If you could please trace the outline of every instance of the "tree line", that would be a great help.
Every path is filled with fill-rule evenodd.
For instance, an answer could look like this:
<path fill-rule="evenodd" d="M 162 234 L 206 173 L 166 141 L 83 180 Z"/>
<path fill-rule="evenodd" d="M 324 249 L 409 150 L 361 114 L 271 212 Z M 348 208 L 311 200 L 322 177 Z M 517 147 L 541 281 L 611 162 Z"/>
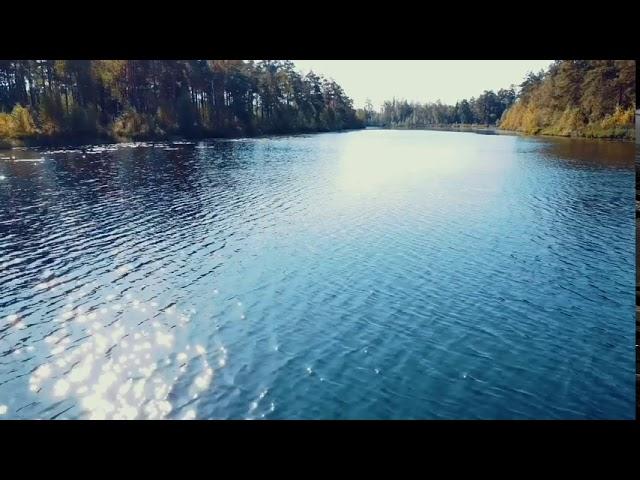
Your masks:
<path fill-rule="evenodd" d="M 392 128 L 416 128 L 457 124 L 471 124 L 496 125 L 500 120 L 503 114 L 516 100 L 516 90 L 512 87 L 508 89 L 501 89 L 497 92 L 487 90 L 476 98 L 462 100 L 453 105 L 444 104 L 439 101 L 430 103 L 410 102 L 406 100 L 394 100 L 384 102 L 379 112 L 374 111 L 370 102 L 365 106 L 363 115 L 368 125 Z"/>
<path fill-rule="evenodd" d="M 311 72 L 305 75 L 298 72 L 291 61 L 270 60 L 254 61 L 232 60 L 0 60 L 0 140 L 81 138 L 138 139 L 166 138 L 171 136 L 196 137 L 237 136 L 284 133 L 328 131 L 364 127 L 363 122 L 357 117 L 352 101 L 336 82 Z"/>
<path fill-rule="evenodd" d="M 634 60 L 561 60 L 553 63 L 548 70 L 535 73 L 529 73 L 521 85 L 517 101 L 505 114 L 500 124 L 501 128 L 532 134 L 543 134 L 569 136 L 602 137 L 620 137 L 631 138 L 635 137 L 634 122 L 636 105 L 635 84 L 636 69 Z"/>
<path fill-rule="evenodd" d="M 424 103 L 393 99 L 384 103 L 379 111 L 375 111 L 369 101 L 359 115 L 368 125 L 390 128 L 418 128 L 470 124 L 491 126 L 531 134 L 616 138 L 631 138 L 635 137 L 634 124 L 636 103 L 635 94 L 635 60 L 559 60 L 553 62 L 546 71 L 529 72 L 520 85 L 495 91 L 486 91 L 477 97 L 460 101 L 453 105 L 447 105 L 440 102 Z"/>

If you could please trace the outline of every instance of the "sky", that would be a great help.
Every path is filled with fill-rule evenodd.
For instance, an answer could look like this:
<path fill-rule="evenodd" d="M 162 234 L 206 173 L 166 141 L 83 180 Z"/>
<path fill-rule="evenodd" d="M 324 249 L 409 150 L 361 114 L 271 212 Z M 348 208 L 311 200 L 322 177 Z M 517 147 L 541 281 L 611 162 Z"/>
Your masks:
<path fill-rule="evenodd" d="M 497 90 L 508 87 L 512 84 L 520 84 L 528 71 L 537 71 L 547 68 L 553 60 L 351 60 L 292 60 L 302 74 L 312 70 L 316 73 L 333 79 L 342 86 L 346 94 L 353 99 L 355 108 L 362 108 L 369 97 L 376 109 L 380 107 L 384 101 L 394 98 L 423 102 L 434 102 L 438 100 L 446 104 L 454 104 L 460 100 L 478 96 L 485 90 Z"/>

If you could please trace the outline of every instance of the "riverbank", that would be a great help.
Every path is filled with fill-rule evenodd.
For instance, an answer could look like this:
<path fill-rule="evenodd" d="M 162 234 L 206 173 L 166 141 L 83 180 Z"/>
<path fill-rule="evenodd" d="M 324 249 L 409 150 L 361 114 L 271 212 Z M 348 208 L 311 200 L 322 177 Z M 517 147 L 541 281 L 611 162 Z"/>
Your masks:
<path fill-rule="evenodd" d="M 637 140 L 634 127 L 626 128 L 602 129 L 593 128 L 582 132 L 578 131 L 568 133 L 558 132 L 546 129 L 535 133 L 523 131 L 497 128 L 496 131 L 506 134 L 523 135 L 539 137 L 571 138 L 580 139 L 603 140 L 612 140 L 630 142 Z"/>
<path fill-rule="evenodd" d="M 627 127 L 619 127 L 604 128 L 597 126 L 588 126 L 582 129 L 569 131 L 551 127 L 543 129 L 537 129 L 532 131 L 524 130 L 499 129 L 500 131 L 533 136 L 546 136 L 572 138 L 615 140 L 632 141 L 636 140 L 635 126 L 631 125 Z"/>
<path fill-rule="evenodd" d="M 315 130 L 307 129 L 291 131 L 256 132 L 250 133 L 229 131 L 209 133 L 204 132 L 196 135 L 150 135 L 127 137 L 123 137 L 111 135 L 73 135 L 39 136 L 24 138 L 0 138 L 0 149 L 52 147 L 59 147 L 89 145 L 126 143 L 133 142 L 162 142 L 195 141 L 226 139 L 258 138 L 297 135 L 304 135 L 322 133 L 335 133 L 360 130 L 366 128 L 362 127 L 339 129 L 321 129 Z"/>
<path fill-rule="evenodd" d="M 576 131 L 567 133 L 563 132 L 555 132 L 552 130 L 541 130 L 535 133 L 525 131 L 506 129 L 488 125 L 466 124 L 454 124 L 450 125 L 428 125 L 416 127 L 387 127 L 373 126 L 376 128 L 398 130 L 430 130 L 460 132 L 469 132 L 473 133 L 497 135 L 501 134 L 506 135 L 519 135 L 545 137 L 595 139 L 606 140 L 631 141 L 637 140 L 634 126 L 626 128 L 598 129 L 594 128 L 583 131 Z"/>

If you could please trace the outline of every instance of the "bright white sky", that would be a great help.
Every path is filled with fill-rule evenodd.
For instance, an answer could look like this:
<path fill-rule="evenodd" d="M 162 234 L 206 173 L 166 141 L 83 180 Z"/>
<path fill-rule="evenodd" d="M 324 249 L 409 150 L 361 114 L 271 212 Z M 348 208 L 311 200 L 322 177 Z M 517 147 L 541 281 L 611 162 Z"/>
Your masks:
<path fill-rule="evenodd" d="M 304 74 L 311 70 L 334 80 L 343 87 L 347 95 L 353 99 L 355 108 L 362 108 L 369 97 L 377 110 L 385 100 L 390 100 L 394 97 L 411 101 L 434 102 L 438 99 L 445 104 L 454 104 L 459 100 L 476 97 L 485 90 L 497 90 L 508 87 L 512 84 L 519 85 L 528 71 L 537 71 L 548 68 L 552 60 L 375 60 L 294 60 L 295 65 Z"/>

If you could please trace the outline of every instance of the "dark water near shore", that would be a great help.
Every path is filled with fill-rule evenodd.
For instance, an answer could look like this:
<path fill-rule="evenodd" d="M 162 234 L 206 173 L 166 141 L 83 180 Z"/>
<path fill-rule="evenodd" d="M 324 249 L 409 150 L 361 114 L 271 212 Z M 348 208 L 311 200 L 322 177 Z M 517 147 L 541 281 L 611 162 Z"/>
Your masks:
<path fill-rule="evenodd" d="M 0 150 L 0 418 L 331 418 L 503 418 L 633 418 L 635 406 L 635 331 L 634 144 L 447 132 L 370 130 L 337 134 L 175 144 L 132 144 L 75 150 Z"/>

